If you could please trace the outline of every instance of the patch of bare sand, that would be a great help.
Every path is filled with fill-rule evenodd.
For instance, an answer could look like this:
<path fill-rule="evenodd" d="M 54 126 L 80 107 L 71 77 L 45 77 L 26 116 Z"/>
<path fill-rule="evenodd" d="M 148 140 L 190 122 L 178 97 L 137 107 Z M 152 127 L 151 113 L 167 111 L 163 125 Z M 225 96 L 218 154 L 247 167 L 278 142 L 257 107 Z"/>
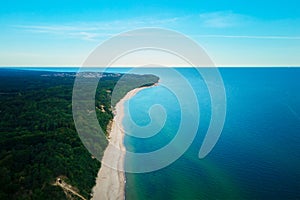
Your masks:
<path fill-rule="evenodd" d="M 109 136 L 109 143 L 106 149 L 105 149 L 101 164 L 101 167 L 97 175 L 96 184 L 93 189 L 93 200 L 125 200 L 125 180 L 124 165 L 124 161 L 126 150 L 123 142 L 125 133 L 123 129 L 122 123 L 124 115 L 124 103 L 131 98 L 136 94 L 143 89 L 148 87 L 140 87 L 142 88 L 137 88 L 130 91 L 117 103 L 115 108 L 116 112 L 111 126 L 111 130 Z"/>

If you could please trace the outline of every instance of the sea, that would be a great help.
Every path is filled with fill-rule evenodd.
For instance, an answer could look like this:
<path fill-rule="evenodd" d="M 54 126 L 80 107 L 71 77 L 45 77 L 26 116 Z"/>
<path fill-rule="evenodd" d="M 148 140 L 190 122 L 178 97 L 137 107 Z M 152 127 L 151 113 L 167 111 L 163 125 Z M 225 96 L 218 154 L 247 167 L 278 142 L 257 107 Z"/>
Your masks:
<path fill-rule="evenodd" d="M 126 199 L 176 199 L 180 200 L 193 199 L 300 199 L 300 68 L 218 68 L 224 84 L 215 87 L 224 87 L 226 94 L 226 114 L 224 126 L 218 141 L 210 153 L 205 158 L 199 159 L 199 150 L 202 144 L 212 118 L 212 106 L 218 106 L 218 102 L 213 102 L 207 84 L 212 78 L 206 82 L 197 69 L 189 68 L 179 68 L 175 70 L 188 81 L 198 100 L 199 114 L 196 107 L 192 108 L 188 105 L 181 105 L 182 100 L 172 88 L 187 90 L 187 85 L 176 76 L 172 77 L 172 73 L 165 73 L 163 69 L 154 72 L 161 78 L 158 86 L 148 88 L 143 90 L 126 103 L 126 115 L 123 122 L 126 132 L 130 133 L 125 136 L 125 144 L 127 151 L 138 153 L 149 153 L 160 150 L 170 143 L 176 136 L 182 117 L 182 113 L 188 113 L 188 120 L 195 121 L 200 116 L 198 129 L 196 135 L 188 149 L 176 160 L 169 165 L 154 171 L 143 173 L 126 172 Z M 163 109 L 162 115 L 166 117 L 163 128 L 151 137 L 142 137 L 149 134 L 136 127 L 132 123 L 142 127 L 151 124 L 155 120 L 156 116 L 151 115 L 151 109 L 155 105 L 160 105 Z M 138 161 L 126 159 L 127 165 L 133 165 L 137 167 L 150 164 L 155 161 Z M 185 138 L 194 137 L 192 132 L 186 131 Z M 162 120 L 159 114 L 157 114 L 158 120 Z M 192 98 L 189 94 L 184 98 Z"/>
<path fill-rule="evenodd" d="M 178 158 L 159 169 L 149 170 L 148 165 L 156 160 L 141 160 L 126 159 L 125 164 L 133 169 L 148 168 L 147 172 L 126 172 L 126 199 L 132 200 L 137 199 L 172 199 L 176 200 L 207 199 L 300 199 L 300 67 L 262 67 L 258 68 L 230 67 L 217 69 L 222 80 L 214 88 L 223 88 L 226 94 L 226 112 L 224 125 L 217 142 L 208 155 L 203 158 L 199 159 L 199 151 L 209 128 L 212 119 L 219 120 L 217 115 L 214 119 L 212 111 L 214 107 L 225 103 L 212 100 L 211 92 L 207 85 L 213 85 L 214 80 L 213 76 L 207 81 L 196 68 L 174 68 L 170 74 L 163 69 L 133 71 L 127 68 L 111 68 L 109 72 L 152 73 L 160 77 L 159 85 L 142 90 L 125 103 L 125 116 L 123 122 L 123 127 L 128 134 L 125 135 L 124 141 L 127 151 L 139 154 L 145 154 L 159 151 L 175 140 L 183 120 L 197 124 L 197 129 L 185 129 L 183 143 L 185 139 L 191 141 L 190 145 L 185 149 L 180 148 L 180 141 L 176 143 L 181 154 Z M 49 71 L 76 71 L 78 68 L 48 68 Z M 139 127 L 146 127 L 153 123 L 161 128 L 147 129 L 148 133 Z M 177 154 L 176 147 L 171 153 Z M 155 133 L 149 133 L 152 129 Z"/>

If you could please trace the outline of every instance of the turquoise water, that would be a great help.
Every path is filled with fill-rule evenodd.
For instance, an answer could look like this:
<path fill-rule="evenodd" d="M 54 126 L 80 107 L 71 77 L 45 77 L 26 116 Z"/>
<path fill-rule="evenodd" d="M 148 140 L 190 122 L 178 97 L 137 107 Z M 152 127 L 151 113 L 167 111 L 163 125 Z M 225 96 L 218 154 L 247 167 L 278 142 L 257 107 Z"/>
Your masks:
<path fill-rule="evenodd" d="M 211 106 L 210 97 L 205 83 L 194 69 L 177 69 L 191 84 L 199 101 L 200 113 L 200 125 L 195 139 L 187 151 L 175 162 L 165 168 L 153 172 L 137 174 L 133 173 L 126 173 L 126 199 L 133 199 L 300 199 L 300 80 L 300 68 L 231 68 L 227 69 L 221 68 L 220 72 L 223 78 L 227 97 L 227 112 L 225 124 L 221 137 L 212 152 L 205 158 L 200 160 L 198 156 L 199 150 L 208 127 L 211 115 Z M 125 135 L 125 145 L 128 151 L 143 153 L 160 149 L 171 141 L 174 137 L 179 126 L 181 112 L 191 112 L 190 120 L 194 120 L 194 116 L 187 104 L 181 109 L 175 94 L 163 87 L 165 79 L 161 78 L 160 86 L 144 89 L 125 104 L 127 110 L 138 125 L 145 126 L 151 121 L 147 111 L 153 104 L 162 104 L 167 114 L 166 124 L 160 132 L 151 138 L 143 139 Z M 126 117 L 123 122 L 126 131 L 137 134 L 136 130 L 131 125 Z M 180 81 L 167 81 L 179 88 L 183 87 Z M 144 165 L 133 160 L 125 160 L 130 165 Z M 186 137 L 190 137 L 190 133 L 186 133 Z"/>

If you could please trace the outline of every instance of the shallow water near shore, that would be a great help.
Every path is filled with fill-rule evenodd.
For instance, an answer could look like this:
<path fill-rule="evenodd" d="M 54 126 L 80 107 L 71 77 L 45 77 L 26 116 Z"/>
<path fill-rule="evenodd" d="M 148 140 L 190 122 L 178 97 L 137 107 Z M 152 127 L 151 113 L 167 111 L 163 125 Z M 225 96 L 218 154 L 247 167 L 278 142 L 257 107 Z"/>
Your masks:
<path fill-rule="evenodd" d="M 211 113 L 211 106 L 210 97 L 205 83 L 194 69 L 177 69 L 191 84 L 199 100 L 200 114 L 200 124 L 197 135 L 189 149 L 175 162 L 165 168 L 153 172 L 140 174 L 126 173 L 126 199 L 300 199 L 299 189 L 300 181 L 300 105 L 300 68 L 221 68 L 220 72 L 224 82 L 227 98 L 227 114 L 224 128 L 221 136 L 217 144 L 209 155 L 203 159 L 198 159 L 198 154 L 209 124 Z M 143 139 L 126 135 L 124 140 L 127 151 L 140 152 L 150 152 L 161 148 L 170 142 L 176 134 L 180 121 L 180 112 L 190 112 L 189 108 L 185 106 L 181 109 L 175 94 L 167 90 L 163 85 L 165 81 L 162 77 L 158 86 L 142 90 L 125 104 L 125 108 L 131 115 L 136 124 L 146 126 L 150 121 L 148 110 L 153 104 L 161 104 L 167 112 L 167 120 L 165 125 L 159 133 L 151 138 Z M 132 133 L 136 132 L 125 114 L 123 124 L 126 131 Z M 124 160 L 131 165 L 143 165 L 133 160 Z M 173 84 L 177 87 L 181 87 L 181 83 L 174 79 Z M 190 121 L 195 116 L 191 112 Z M 190 137 L 188 132 L 185 137 Z"/>

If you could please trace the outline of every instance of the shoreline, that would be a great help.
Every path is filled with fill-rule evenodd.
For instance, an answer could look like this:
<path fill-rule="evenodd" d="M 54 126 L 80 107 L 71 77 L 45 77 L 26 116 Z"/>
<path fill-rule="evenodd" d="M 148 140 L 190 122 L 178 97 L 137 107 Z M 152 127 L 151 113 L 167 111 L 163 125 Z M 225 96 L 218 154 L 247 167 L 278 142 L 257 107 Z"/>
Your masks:
<path fill-rule="evenodd" d="M 98 172 L 95 185 L 92 189 L 92 198 L 90 199 L 96 200 L 100 199 L 125 200 L 125 179 L 124 165 L 126 149 L 124 145 L 124 138 L 125 134 L 122 123 L 124 116 L 124 103 L 130 99 L 143 89 L 149 88 L 157 85 L 157 83 L 153 84 L 155 85 L 149 86 L 136 88 L 130 91 L 116 104 L 115 109 L 115 114 L 112 121 L 111 128 L 108 139 L 109 143 L 104 152 L 103 158 L 102 158 L 100 170 Z M 115 148 L 122 150 L 116 152 Z"/>

